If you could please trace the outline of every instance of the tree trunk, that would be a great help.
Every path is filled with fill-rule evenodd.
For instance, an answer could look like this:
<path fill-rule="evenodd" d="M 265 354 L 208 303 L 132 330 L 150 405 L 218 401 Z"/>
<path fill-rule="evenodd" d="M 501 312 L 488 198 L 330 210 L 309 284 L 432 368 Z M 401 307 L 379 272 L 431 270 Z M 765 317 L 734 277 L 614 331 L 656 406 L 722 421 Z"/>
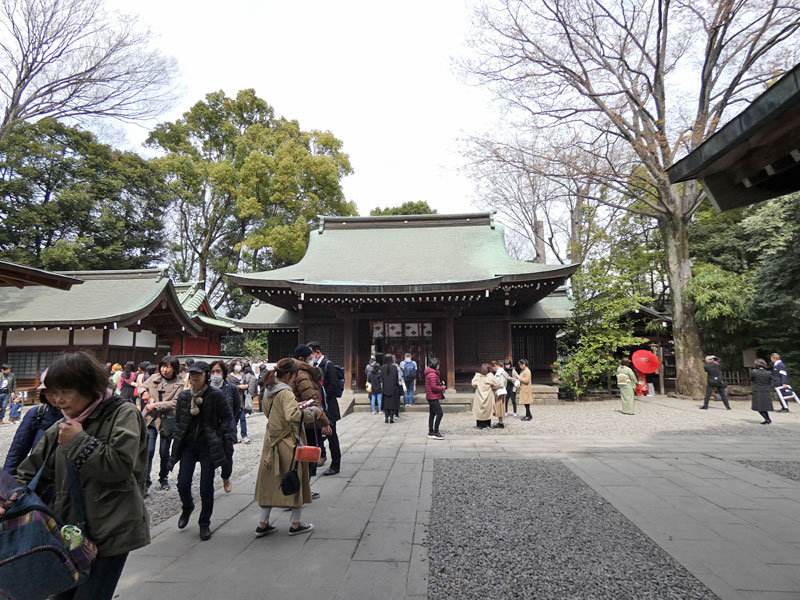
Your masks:
<path fill-rule="evenodd" d="M 535 228 L 535 256 L 534 263 L 546 264 L 545 244 L 544 235 L 544 225 L 543 221 L 537 219 L 534 224 Z"/>
<path fill-rule="evenodd" d="M 701 398 L 705 387 L 702 366 L 701 340 L 698 327 L 694 318 L 692 306 L 684 297 L 685 286 L 691 277 L 691 267 L 688 244 L 688 227 L 680 216 L 664 216 L 658 221 L 663 237 L 666 254 L 666 262 L 672 295 L 673 334 L 675 347 L 675 355 L 677 374 L 677 393 Z"/>

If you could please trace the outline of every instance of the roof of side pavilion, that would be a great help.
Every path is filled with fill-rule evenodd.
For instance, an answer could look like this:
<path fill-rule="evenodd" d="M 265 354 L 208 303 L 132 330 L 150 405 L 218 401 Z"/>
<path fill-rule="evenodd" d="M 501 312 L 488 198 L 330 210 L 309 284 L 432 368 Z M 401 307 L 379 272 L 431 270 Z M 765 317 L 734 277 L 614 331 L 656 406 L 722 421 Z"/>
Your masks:
<path fill-rule="evenodd" d="M 10 262 L 4 261 L 0 261 L 0 287 L 11 287 L 22 288 L 30 286 L 43 286 L 65 290 L 69 290 L 74 285 L 83 283 L 82 280 L 72 277 Z"/>
<path fill-rule="evenodd" d="M 540 297 L 553 290 L 577 269 L 578 264 L 564 265 L 536 264 L 511 258 L 506 250 L 502 226 L 494 221 L 493 212 L 468 214 L 367 217 L 322 217 L 319 229 L 312 232 L 305 256 L 295 265 L 270 271 L 233 274 L 228 276 L 245 291 L 274 304 L 290 306 L 281 295 L 373 295 L 377 296 L 472 292 L 482 292 L 502 287 L 506 290 L 541 290 Z"/>

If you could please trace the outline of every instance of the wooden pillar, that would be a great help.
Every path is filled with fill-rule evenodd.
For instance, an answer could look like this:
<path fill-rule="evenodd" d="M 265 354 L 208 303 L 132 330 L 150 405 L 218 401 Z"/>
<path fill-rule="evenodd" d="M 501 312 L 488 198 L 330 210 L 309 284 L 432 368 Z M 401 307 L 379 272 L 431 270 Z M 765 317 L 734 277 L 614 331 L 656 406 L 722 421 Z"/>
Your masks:
<path fill-rule="evenodd" d="M 664 369 L 663 358 L 663 349 L 660 343 L 658 346 L 659 371 L 659 380 L 660 394 L 663 395 L 665 394 Z"/>
<path fill-rule="evenodd" d="M 354 334 L 353 335 L 354 320 L 351 313 L 344 314 L 344 337 L 343 344 L 345 380 L 344 387 L 345 392 L 353 390 L 353 366 L 354 362 L 353 358 L 354 346 L 353 340 Z"/>
<path fill-rule="evenodd" d="M 106 327 L 104 327 L 103 332 L 102 344 L 101 355 L 101 362 L 104 363 L 108 362 L 109 358 L 109 352 L 110 330 Z"/>
<path fill-rule="evenodd" d="M 8 362 L 7 339 L 8 330 L 3 328 L 2 335 L 0 345 L 0 363 L 4 364 Z"/>
<path fill-rule="evenodd" d="M 68 351 L 70 352 L 74 352 L 74 329 L 70 327 L 68 334 Z"/>
<path fill-rule="evenodd" d="M 298 311 L 298 344 L 305 343 L 306 339 L 306 326 L 304 320 L 304 312 L 301 307 Z"/>
<path fill-rule="evenodd" d="M 454 349 L 454 318 L 451 312 L 445 316 L 445 337 L 446 359 L 445 357 L 446 384 L 448 392 L 455 392 L 455 372 Z"/>
<path fill-rule="evenodd" d="M 505 359 L 513 362 L 512 333 L 511 322 L 510 305 L 508 296 L 507 294 L 505 300 L 503 330 L 504 339 Z"/>

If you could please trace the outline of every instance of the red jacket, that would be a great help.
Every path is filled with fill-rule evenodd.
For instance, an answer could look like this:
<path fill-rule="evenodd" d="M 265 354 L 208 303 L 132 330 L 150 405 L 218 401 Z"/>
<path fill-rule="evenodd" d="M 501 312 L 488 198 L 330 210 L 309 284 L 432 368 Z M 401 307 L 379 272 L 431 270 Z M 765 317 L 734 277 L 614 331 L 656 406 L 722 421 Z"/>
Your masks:
<path fill-rule="evenodd" d="M 438 371 L 428 366 L 425 370 L 425 378 L 426 400 L 440 400 L 445 389 L 445 385 L 442 385 L 441 378 Z"/>

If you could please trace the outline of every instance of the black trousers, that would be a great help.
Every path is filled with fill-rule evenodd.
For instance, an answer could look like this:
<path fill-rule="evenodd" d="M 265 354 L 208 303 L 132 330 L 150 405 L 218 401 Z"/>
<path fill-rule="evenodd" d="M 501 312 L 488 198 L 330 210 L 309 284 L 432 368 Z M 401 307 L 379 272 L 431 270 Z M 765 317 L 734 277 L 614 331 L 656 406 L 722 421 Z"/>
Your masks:
<path fill-rule="evenodd" d="M 339 441 L 336 427 L 337 423 L 331 420 L 330 424 L 331 430 L 331 434 L 327 436 L 327 439 L 330 450 L 331 458 L 331 467 L 337 470 L 340 469 L 341 457 L 341 453 Z"/>
<path fill-rule="evenodd" d="M 719 393 L 726 408 L 729 408 L 729 403 L 724 384 L 723 386 L 717 385 L 707 384 L 703 407 L 707 407 L 712 393 L 715 389 Z"/>
<path fill-rule="evenodd" d="M 516 413 L 517 411 L 516 392 L 512 390 L 507 392 L 505 400 L 505 409 L 508 413 L 508 405 L 510 399 L 513 406 L 513 412 Z"/>
<path fill-rule="evenodd" d="M 128 553 L 118 555 L 103 557 L 98 557 L 93 564 L 88 579 L 80 586 L 54 596 L 52 600 L 112 600 L 115 590 L 124 568 Z"/>
<path fill-rule="evenodd" d="M 433 433 L 438 432 L 443 415 L 443 411 L 439 400 L 432 400 L 428 399 L 429 407 L 429 433 Z"/>

